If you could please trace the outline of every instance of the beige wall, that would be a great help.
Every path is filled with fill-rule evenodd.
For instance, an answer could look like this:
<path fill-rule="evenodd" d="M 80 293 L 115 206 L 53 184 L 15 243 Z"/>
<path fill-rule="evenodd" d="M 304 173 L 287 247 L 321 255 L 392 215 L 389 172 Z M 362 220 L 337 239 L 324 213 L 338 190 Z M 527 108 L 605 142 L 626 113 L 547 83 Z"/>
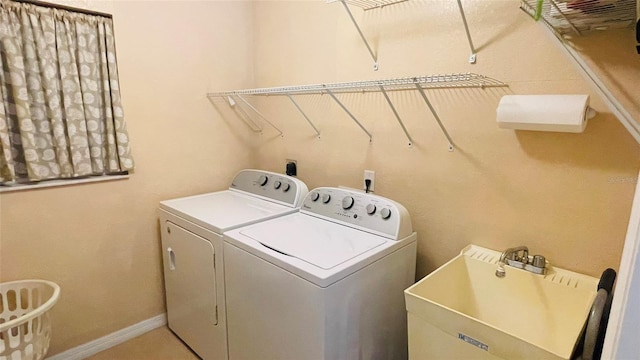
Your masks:
<path fill-rule="evenodd" d="M 640 83 L 637 79 L 640 79 L 640 55 L 637 54 L 636 47 L 635 32 L 629 29 L 618 29 L 607 32 L 599 33 L 597 32 L 587 37 L 575 37 L 570 40 L 570 44 L 581 56 L 602 82 L 622 105 L 634 118 L 635 123 L 640 127 Z"/>
<path fill-rule="evenodd" d="M 286 157 L 298 160 L 300 176 L 311 187 L 325 185 L 362 187 L 363 169 L 376 170 L 376 193 L 398 200 L 408 208 L 419 236 L 417 274 L 423 276 L 457 254 L 466 244 L 473 243 L 498 250 L 524 243 L 535 253 L 544 254 L 552 264 L 597 276 L 607 267 L 618 267 L 639 163 L 638 145 L 610 113 L 544 28 L 518 9 L 519 1 L 483 0 L 463 2 L 475 44 L 479 50 L 477 65 L 468 64 L 469 49 L 455 1 L 412 1 L 364 13 L 356 8 L 353 12 L 379 56 L 380 71 L 372 71 L 372 61 L 340 4 L 317 2 L 259 2 L 256 8 L 256 78 L 258 87 L 277 86 L 463 72 L 475 72 L 505 81 L 510 88 L 494 89 L 433 90 L 427 92 L 458 148 L 448 153 L 446 140 L 417 93 L 396 93 L 391 96 L 416 144 L 411 148 L 381 94 L 357 94 L 340 96 L 373 135 L 373 142 L 326 96 L 298 96 L 299 102 L 321 129 L 321 140 L 314 139 L 313 131 L 285 98 L 257 98 L 261 110 L 285 131 L 285 137 L 265 136 L 257 158 L 261 167 L 278 170 Z M 497 129 L 494 113 L 502 94 L 563 94 L 584 93 L 592 95 L 592 106 L 600 112 L 583 134 L 528 132 Z"/>
<path fill-rule="evenodd" d="M 162 280 L 161 253 L 156 210 L 160 200 L 225 188 L 236 171 L 253 165 L 248 130 L 238 122 L 227 122 L 206 99 L 205 92 L 217 89 L 245 87 L 252 83 L 252 45 L 251 4 L 247 2 L 189 2 L 187 6 L 179 2 L 156 2 L 115 1 L 95 3 L 95 8 L 113 13 L 124 107 L 137 168 L 129 180 L 42 190 L 1 194 L 0 243 L 0 281 L 30 278 L 44 278 L 57 282 L 62 288 L 61 298 L 53 310 L 54 333 L 49 356 L 165 312 Z"/>
<path fill-rule="evenodd" d="M 455 255 L 465 244 L 474 243 L 496 249 L 524 243 L 557 265 L 594 275 L 608 266 L 618 266 L 638 167 L 638 146 L 595 95 L 591 103 L 601 114 L 589 124 L 584 134 L 516 132 L 496 128 L 495 107 L 503 94 L 593 93 L 545 31 L 521 11 L 516 0 L 469 0 L 464 2 L 478 54 L 478 64 L 467 64 L 469 52 L 455 1 L 413 1 L 366 13 L 353 10 L 379 55 L 380 71 L 371 71 L 372 61 L 340 5 L 317 1 L 203 2 L 84 1 L 79 5 L 114 13 L 123 101 L 138 168 L 130 180 L 0 195 L 0 281 L 38 277 L 53 280 L 62 285 L 63 296 L 53 311 L 55 325 L 51 355 L 165 312 L 156 210 L 159 200 L 224 188 L 238 169 L 254 166 L 282 172 L 285 157 L 298 160 L 300 176 L 310 187 L 333 185 L 360 187 L 363 169 L 376 170 L 376 193 L 401 201 L 410 211 L 419 237 L 418 276 L 422 276 Z M 313 131 L 285 98 L 254 99 L 268 118 L 286 131 L 283 139 L 267 126 L 264 135 L 253 134 L 222 101 L 212 106 L 204 96 L 207 91 L 396 77 L 470 71 L 492 76 L 509 84 L 510 88 L 427 91 L 458 147 L 448 153 L 446 140 L 416 93 L 396 93 L 391 96 L 416 143 L 411 149 L 380 94 L 340 96 L 375 136 L 372 143 L 327 96 L 298 97 L 299 102 L 321 129 L 321 140 L 316 140 Z"/>

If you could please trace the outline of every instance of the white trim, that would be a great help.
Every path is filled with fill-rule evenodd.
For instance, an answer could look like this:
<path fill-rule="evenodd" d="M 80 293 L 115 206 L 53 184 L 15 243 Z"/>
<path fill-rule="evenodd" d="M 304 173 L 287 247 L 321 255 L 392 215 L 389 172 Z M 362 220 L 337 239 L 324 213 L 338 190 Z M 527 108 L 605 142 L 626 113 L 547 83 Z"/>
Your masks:
<path fill-rule="evenodd" d="M 634 272 L 639 260 L 640 242 L 640 182 L 637 183 L 627 232 L 619 269 L 616 287 L 614 294 L 601 359 L 615 359 L 617 354 L 623 322 L 625 315 L 629 294 L 630 287 Z"/>
<path fill-rule="evenodd" d="M 7 192 L 11 192 L 31 190 L 45 188 L 67 186 L 88 183 L 111 181 L 118 180 L 127 179 L 131 176 L 127 174 L 128 175 L 103 175 L 80 179 L 72 179 L 50 180 L 34 184 L 20 184 L 4 186 L 0 186 L 0 193 Z"/>
<path fill-rule="evenodd" d="M 47 360 L 81 360 L 117 345 L 167 324 L 167 320 L 166 313 L 164 313 L 140 322 L 84 344 L 47 358 Z"/>

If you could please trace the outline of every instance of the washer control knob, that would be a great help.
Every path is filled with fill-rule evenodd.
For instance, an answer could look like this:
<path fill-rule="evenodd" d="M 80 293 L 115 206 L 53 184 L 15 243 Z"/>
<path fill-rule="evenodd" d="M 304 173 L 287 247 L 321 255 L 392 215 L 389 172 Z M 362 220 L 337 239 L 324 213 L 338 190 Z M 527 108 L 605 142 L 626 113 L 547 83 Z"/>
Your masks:
<path fill-rule="evenodd" d="M 367 214 L 371 215 L 375 214 L 375 213 L 377 209 L 375 205 L 373 204 L 368 204 L 366 207 Z"/>
<path fill-rule="evenodd" d="M 382 219 L 386 220 L 390 218 L 391 216 L 391 210 L 387 208 L 382 208 L 380 212 Z"/>
<path fill-rule="evenodd" d="M 326 194 L 322 195 L 322 202 L 326 204 L 330 202 L 331 198 L 331 195 L 329 194 Z"/>
<path fill-rule="evenodd" d="M 315 202 L 316 201 L 319 199 L 320 195 L 318 192 L 315 191 L 310 194 L 310 196 L 311 200 Z"/>
<path fill-rule="evenodd" d="M 353 207 L 354 203 L 355 202 L 353 197 L 349 196 L 347 196 L 343 198 L 342 203 L 342 208 L 346 210 L 347 210 Z"/>
<path fill-rule="evenodd" d="M 262 186 L 266 185 L 268 181 L 268 177 L 265 175 L 261 175 L 258 180 L 259 185 Z"/>
<path fill-rule="evenodd" d="M 283 193 L 284 192 L 286 192 L 290 190 L 291 185 L 287 183 L 284 183 L 282 186 Z"/>
<path fill-rule="evenodd" d="M 275 181 L 274 184 L 274 189 L 276 189 L 276 190 L 280 188 L 282 184 L 281 181 Z"/>

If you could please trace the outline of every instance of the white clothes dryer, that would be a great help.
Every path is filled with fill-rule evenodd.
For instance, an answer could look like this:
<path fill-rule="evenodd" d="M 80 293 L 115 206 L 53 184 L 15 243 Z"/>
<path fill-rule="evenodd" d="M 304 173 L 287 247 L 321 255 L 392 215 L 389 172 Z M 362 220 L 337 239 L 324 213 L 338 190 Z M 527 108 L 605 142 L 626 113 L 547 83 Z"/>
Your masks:
<path fill-rule="evenodd" d="M 294 360 L 407 359 L 407 330 L 403 290 L 415 282 L 416 235 L 413 231 L 409 214 L 402 205 L 382 197 L 339 188 L 318 188 L 308 193 L 299 212 L 226 232 L 224 236 L 225 270 L 229 356 L 231 360 Z"/>
<path fill-rule="evenodd" d="M 163 261 L 168 323 L 169 328 L 201 357 L 206 360 L 228 359 L 225 310 L 225 300 L 222 233 L 227 230 L 296 212 L 308 190 L 306 185 L 298 179 L 279 174 L 256 170 L 243 170 L 236 175 L 228 190 L 160 202 L 159 212 L 163 253 Z"/>

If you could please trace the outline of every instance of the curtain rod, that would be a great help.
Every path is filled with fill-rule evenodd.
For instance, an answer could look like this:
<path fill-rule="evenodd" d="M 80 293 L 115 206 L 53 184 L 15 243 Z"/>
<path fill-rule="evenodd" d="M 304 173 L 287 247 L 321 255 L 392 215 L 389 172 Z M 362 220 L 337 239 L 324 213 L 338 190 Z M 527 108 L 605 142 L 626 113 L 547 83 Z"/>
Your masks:
<path fill-rule="evenodd" d="M 35 0 L 11 0 L 19 3 L 25 3 L 43 7 L 59 9 L 74 12 L 90 15 L 104 17 L 112 19 L 112 15 L 110 14 L 94 11 L 78 8 L 62 5 L 46 2 Z"/>

